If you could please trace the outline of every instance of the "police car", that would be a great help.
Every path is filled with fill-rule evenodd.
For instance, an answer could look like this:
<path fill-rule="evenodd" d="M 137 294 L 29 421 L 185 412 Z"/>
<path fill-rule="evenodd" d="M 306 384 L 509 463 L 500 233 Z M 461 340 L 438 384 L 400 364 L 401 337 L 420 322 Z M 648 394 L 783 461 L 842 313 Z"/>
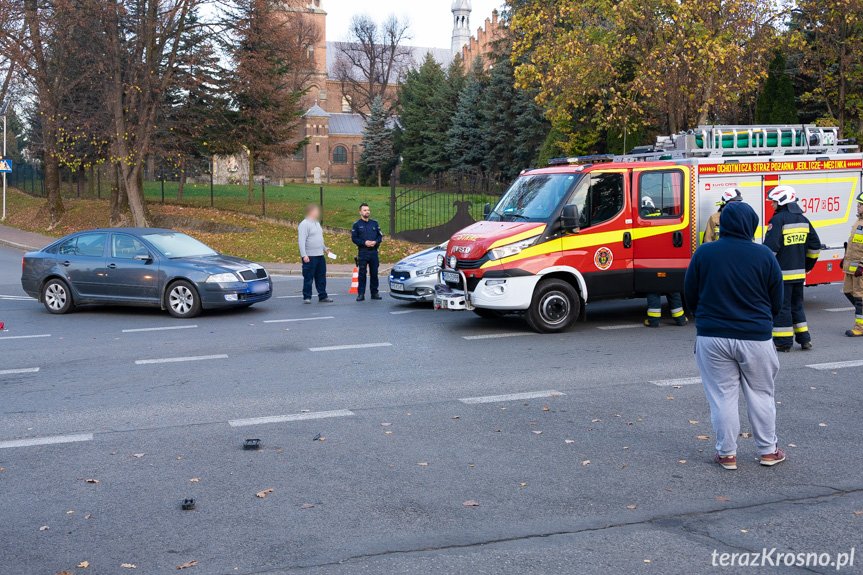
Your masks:
<path fill-rule="evenodd" d="M 390 288 L 390 294 L 393 298 L 404 301 L 419 302 L 433 302 L 435 297 L 435 285 L 438 281 L 438 273 L 442 270 L 438 264 L 438 256 L 445 254 L 448 243 L 444 243 L 412 255 L 400 261 L 394 265 L 389 276 Z"/>

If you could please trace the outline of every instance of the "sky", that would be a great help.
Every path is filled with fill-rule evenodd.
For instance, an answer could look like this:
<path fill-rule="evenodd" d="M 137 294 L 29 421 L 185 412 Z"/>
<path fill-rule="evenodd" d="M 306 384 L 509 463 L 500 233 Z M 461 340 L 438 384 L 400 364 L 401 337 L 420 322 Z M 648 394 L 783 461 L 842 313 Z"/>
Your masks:
<path fill-rule="evenodd" d="M 322 0 L 323 6 L 327 13 L 326 41 L 341 41 L 346 39 L 351 17 L 358 13 L 365 13 L 380 22 L 390 14 L 407 17 L 410 23 L 411 40 L 405 43 L 416 46 L 444 48 L 450 48 L 453 25 L 451 9 L 452 0 Z M 486 18 L 490 18 L 492 10 L 503 6 L 503 0 L 472 0 L 472 10 L 470 22 L 472 35 L 476 35 L 476 29 L 483 26 Z"/>

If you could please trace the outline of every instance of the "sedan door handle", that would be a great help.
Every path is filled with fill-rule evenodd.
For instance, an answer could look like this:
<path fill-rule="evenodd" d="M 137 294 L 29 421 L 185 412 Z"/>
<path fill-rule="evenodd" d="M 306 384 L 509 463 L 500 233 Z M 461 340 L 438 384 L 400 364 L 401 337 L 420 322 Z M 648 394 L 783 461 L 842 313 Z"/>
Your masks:
<path fill-rule="evenodd" d="M 109 269 L 116 269 L 116 267 L 117 267 L 115 263 L 110 263 L 112 264 L 108 264 L 107 267 Z"/>
<path fill-rule="evenodd" d="M 67 267 L 71 265 L 69 261 L 65 261 L 60 264 L 66 267 Z"/>

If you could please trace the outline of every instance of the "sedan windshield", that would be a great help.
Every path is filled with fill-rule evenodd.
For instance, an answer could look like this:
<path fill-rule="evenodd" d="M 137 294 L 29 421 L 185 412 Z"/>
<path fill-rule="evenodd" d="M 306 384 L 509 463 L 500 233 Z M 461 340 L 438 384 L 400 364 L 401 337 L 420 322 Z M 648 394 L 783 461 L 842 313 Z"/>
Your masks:
<path fill-rule="evenodd" d="M 579 174 L 530 174 L 520 177 L 513 183 L 490 214 L 488 219 L 492 221 L 547 221 L 579 177 Z"/>
<path fill-rule="evenodd" d="M 171 259 L 199 256 L 208 256 L 219 255 L 215 251 L 197 240 L 183 233 L 177 232 L 160 232 L 141 236 L 150 243 L 164 256 Z"/>

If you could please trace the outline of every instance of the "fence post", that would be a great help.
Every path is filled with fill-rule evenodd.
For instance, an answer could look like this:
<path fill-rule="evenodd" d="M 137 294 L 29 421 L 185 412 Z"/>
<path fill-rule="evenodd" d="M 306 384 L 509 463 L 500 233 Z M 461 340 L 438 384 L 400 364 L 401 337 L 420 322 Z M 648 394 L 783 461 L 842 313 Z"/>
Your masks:
<path fill-rule="evenodd" d="M 97 180 L 97 198 L 101 200 L 101 175 L 102 167 L 103 166 L 99 165 L 96 170 Z"/>
<path fill-rule="evenodd" d="M 396 172 L 394 169 L 391 173 L 390 178 L 390 228 L 389 233 L 391 237 L 396 233 Z"/>
<path fill-rule="evenodd" d="M 262 216 L 266 217 L 266 212 L 265 189 L 265 179 L 262 175 L 261 182 L 261 194 L 262 212 Z"/>
<path fill-rule="evenodd" d="M 323 188 L 321 185 L 319 195 L 320 193 L 320 203 L 321 211 L 323 214 Z M 321 223 L 323 223 L 323 215 L 321 215 Z"/>
<path fill-rule="evenodd" d="M 211 160 L 210 162 L 210 199 L 211 209 L 214 205 L 214 203 L 213 180 L 214 180 L 213 175 L 213 165 Z"/>
<path fill-rule="evenodd" d="M 164 204 L 165 202 L 165 198 L 164 177 L 164 166 L 162 166 L 161 169 L 160 173 L 161 179 L 161 203 Z"/>

